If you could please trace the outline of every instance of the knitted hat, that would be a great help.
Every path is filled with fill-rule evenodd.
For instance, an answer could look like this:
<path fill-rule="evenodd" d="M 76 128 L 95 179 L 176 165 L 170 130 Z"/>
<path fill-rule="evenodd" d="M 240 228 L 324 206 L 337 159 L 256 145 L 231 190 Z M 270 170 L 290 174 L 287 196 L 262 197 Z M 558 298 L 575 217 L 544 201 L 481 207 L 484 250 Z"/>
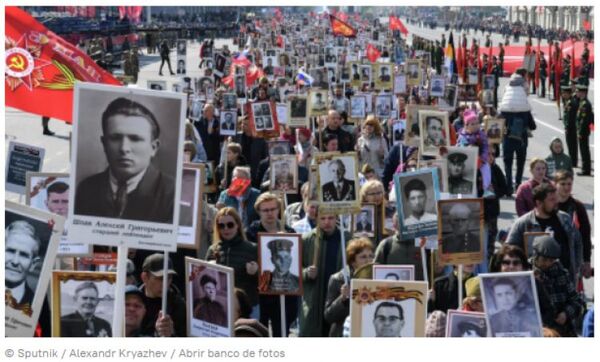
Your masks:
<path fill-rule="evenodd" d="M 471 122 L 478 121 L 477 113 L 475 111 L 471 110 L 468 110 L 463 113 L 463 117 L 465 124 L 467 124 Z"/>
<path fill-rule="evenodd" d="M 446 318 L 446 314 L 441 311 L 437 310 L 432 312 L 429 316 L 426 321 L 425 330 L 425 337 L 445 337 Z"/>

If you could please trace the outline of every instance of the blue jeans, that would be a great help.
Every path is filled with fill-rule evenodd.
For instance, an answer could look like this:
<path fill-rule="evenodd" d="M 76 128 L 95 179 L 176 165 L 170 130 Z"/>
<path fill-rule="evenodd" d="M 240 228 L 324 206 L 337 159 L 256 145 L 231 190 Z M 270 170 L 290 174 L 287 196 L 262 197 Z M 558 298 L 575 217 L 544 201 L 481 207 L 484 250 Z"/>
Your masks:
<path fill-rule="evenodd" d="M 518 186 L 522 180 L 524 167 L 526 159 L 526 154 L 527 144 L 518 140 L 506 137 L 503 139 L 503 147 L 504 169 L 509 190 L 514 190 L 514 186 L 512 176 L 512 168 L 514 155 L 516 154 L 516 176 L 514 182 Z"/>

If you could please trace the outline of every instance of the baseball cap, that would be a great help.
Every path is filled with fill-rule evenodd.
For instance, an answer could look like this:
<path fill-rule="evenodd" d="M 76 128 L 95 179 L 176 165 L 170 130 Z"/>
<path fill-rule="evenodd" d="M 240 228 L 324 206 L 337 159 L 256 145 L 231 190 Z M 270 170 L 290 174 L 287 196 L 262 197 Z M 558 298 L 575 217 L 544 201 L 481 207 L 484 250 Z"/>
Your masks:
<path fill-rule="evenodd" d="M 151 273 L 154 277 L 162 277 L 164 273 L 163 269 L 164 259 L 164 255 L 160 253 L 156 253 L 146 257 L 143 263 L 142 270 L 143 271 Z M 168 262 L 168 271 L 167 269 L 168 274 L 177 275 L 173 268 L 172 260 L 169 257 Z"/>

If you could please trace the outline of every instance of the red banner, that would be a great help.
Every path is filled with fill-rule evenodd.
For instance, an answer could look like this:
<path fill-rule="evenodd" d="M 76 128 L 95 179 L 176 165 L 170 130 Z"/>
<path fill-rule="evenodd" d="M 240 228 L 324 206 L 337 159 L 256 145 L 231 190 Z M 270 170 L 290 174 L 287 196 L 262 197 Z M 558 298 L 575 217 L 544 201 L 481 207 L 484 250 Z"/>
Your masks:
<path fill-rule="evenodd" d="M 396 30 L 400 31 L 404 36 L 408 35 L 408 31 L 402 22 L 398 17 L 392 16 L 390 14 L 389 19 L 389 29 L 392 30 Z"/>
<path fill-rule="evenodd" d="M 332 33 L 337 36 L 342 36 L 350 38 L 355 38 L 358 31 L 345 22 L 341 20 L 330 14 L 329 16 L 331 25 Z"/>
<path fill-rule="evenodd" d="M 24 11 L 16 7 L 6 7 L 5 74 L 6 78 L 5 87 L 5 105 L 28 112 L 63 120 L 71 124 L 72 118 L 73 86 L 76 81 L 103 83 L 118 85 L 122 84 L 110 74 L 100 67 L 86 54 L 49 30 Z"/>
<path fill-rule="evenodd" d="M 367 57 L 370 61 L 372 63 L 376 62 L 379 57 L 380 57 L 381 53 L 377 48 L 370 44 L 368 44 L 366 54 Z"/>

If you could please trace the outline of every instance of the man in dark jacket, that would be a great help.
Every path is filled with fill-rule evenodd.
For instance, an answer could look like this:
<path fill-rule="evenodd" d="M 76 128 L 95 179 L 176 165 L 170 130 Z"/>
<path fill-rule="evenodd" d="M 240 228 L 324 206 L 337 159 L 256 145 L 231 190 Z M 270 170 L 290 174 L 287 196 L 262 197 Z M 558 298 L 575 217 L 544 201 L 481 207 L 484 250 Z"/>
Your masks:
<path fill-rule="evenodd" d="M 342 119 L 340 115 L 337 111 L 333 110 L 329 110 L 326 123 L 326 127 L 320 133 L 316 135 L 316 146 L 319 147 L 319 138 L 321 137 L 326 138 L 328 134 L 335 134 L 338 139 L 338 149 L 342 152 L 349 152 L 354 150 L 354 138 L 352 134 L 342 129 Z M 321 151 L 325 151 L 324 147 Z M 325 145 L 323 143 L 323 148 Z"/>
<path fill-rule="evenodd" d="M 214 105 L 208 103 L 204 105 L 202 117 L 198 121 L 194 121 L 194 125 L 200 136 L 206 152 L 208 161 L 212 161 L 218 164 L 220 163 L 221 149 L 221 142 L 224 138 L 220 136 L 219 128 L 220 130 L 219 120 L 214 115 Z"/>
<path fill-rule="evenodd" d="M 563 107 L 562 119 L 565 131 L 565 135 L 569 157 L 571 158 L 572 167 L 577 167 L 578 161 L 578 143 L 577 136 L 576 117 L 579 106 L 579 98 L 573 95 L 571 86 L 567 85 L 563 85 L 560 87 Z"/>
<path fill-rule="evenodd" d="M 445 313 L 450 309 L 459 309 L 458 290 L 458 268 L 455 268 L 452 272 L 447 275 L 437 278 L 434 282 L 433 292 L 430 297 L 430 303 L 428 303 L 428 312 L 431 312 L 435 310 L 439 310 Z M 473 276 L 472 274 L 474 267 L 473 265 L 463 265 L 463 290 L 466 290 L 466 282 Z"/>
<path fill-rule="evenodd" d="M 160 48 L 161 64 L 159 70 L 159 75 L 163 76 L 162 72 L 162 69 L 166 61 L 171 75 L 175 75 L 175 74 L 172 70 L 172 69 L 170 61 L 170 50 L 166 39 L 161 42 Z"/>

